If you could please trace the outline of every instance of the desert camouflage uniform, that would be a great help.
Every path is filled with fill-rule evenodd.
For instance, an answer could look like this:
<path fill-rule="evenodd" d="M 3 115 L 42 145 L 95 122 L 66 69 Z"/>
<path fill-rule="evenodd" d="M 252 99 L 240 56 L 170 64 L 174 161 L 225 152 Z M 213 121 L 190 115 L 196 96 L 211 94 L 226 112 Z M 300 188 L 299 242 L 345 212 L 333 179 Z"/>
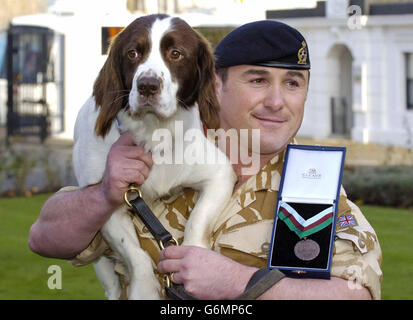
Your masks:
<path fill-rule="evenodd" d="M 283 164 L 283 155 L 277 155 L 256 175 L 249 178 L 234 194 L 214 226 L 211 242 L 211 249 L 245 265 L 266 268 L 272 232 L 274 213 Z M 381 264 L 381 249 L 375 232 L 357 207 L 347 197 L 342 187 L 338 209 L 338 218 L 345 215 L 351 217 L 354 222 L 345 226 L 337 223 L 331 271 L 331 276 L 347 279 L 350 288 L 367 287 L 374 299 L 381 299 L 380 285 L 382 277 Z M 197 193 L 186 188 L 181 194 L 161 199 L 150 205 L 151 208 L 168 231 L 181 243 L 183 239 L 183 235 L 185 224 L 196 201 Z M 85 265 L 93 261 L 102 254 L 106 254 L 110 251 L 99 233 L 89 246 L 70 263 L 75 266 Z M 146 250 L 152 259 L 155 271 L 160 250 L 155 240 L 140 220 L 134 216 L 133 220 L 142 248 Z M 124 268 L 119 263 L 116 268 L 120 274 L 124 274 Z M 158 274 L 162 286 L 162 277 Z M 67 191 L 73 189 L 68 186 Z"/>

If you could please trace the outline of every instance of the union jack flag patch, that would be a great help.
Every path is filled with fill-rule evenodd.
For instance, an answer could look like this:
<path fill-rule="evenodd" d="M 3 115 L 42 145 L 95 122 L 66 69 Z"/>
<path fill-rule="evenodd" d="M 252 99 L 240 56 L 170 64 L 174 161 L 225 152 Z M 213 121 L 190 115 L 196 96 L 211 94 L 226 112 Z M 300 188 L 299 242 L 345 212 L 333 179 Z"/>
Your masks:
<path fill-rule="evenodd" d="M 357 222 L 354 216 L 352 215 L 343 215 L 338 218 L 338 222 L 341 228 L 342 227 L 349 226 L 353 226 L 357 225 Z"/>

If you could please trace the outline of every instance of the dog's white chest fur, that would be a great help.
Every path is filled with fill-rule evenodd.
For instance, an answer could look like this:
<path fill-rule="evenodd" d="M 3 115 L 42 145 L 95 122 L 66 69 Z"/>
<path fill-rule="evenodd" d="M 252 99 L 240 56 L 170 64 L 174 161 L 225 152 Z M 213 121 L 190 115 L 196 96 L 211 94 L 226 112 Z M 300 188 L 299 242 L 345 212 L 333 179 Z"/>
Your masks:
<path fill-rule="evenodd" d="M 213 170 L 217 170 L 215 166 L 218 162 L 228 166 L 228 161 L 223 153 L 204 137 L 203 129 L 199 117 L 199 113 L 196 106 L 188 110 L 180 109 L 171 117 L 167 119 L 160 119 L 153 113 L 146 113 L 142 118 L 137 120 L 132 118 L 125 112 L 119 113 L 119 118 L 122 130 L 129 131 L 133 134 L 136 144 L 144 147 L 145 151 L 151 153 L 154 163 L 150 173 L 144 184 L 141 187 L 144 198 L 150 201 L 161 197 L 170 193 L 171 190 L 179 186 L 187 186 L 193 184 L 193 179 L 189 175 L 193 176 L 198 165 L 202 165 L 204 171 L 207 165 Z M 206 157 L 207 154 L 213 154 L 217 157 L 214 162 L 209 164 Z M 199 158 L 196 164 L 188 164 L 188 160 L 192 161 L 194 156 Z M 192 134 L 189 137 L 186 135 L 190 130 Z"/>

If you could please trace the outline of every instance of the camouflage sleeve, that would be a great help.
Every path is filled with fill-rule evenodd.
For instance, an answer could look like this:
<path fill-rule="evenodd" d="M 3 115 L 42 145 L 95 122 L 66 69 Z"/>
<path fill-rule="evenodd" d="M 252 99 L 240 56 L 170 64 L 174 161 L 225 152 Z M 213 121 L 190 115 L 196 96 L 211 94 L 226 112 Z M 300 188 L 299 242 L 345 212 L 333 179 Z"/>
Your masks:
<path fill-rule="evenodd" d="M 73 259 L 68 261 L 73 267 L 83 266 L 89 264 L 93 262 L 103 254 L 109 254 L 110 249 L 102 237 L 100 232 L 98 232 L 93 239 L 89 245 Z M 67 186 L 56 192 L 58 193 L 69 192 L 79 190 L 79 187 L 71 186 Z"/>
<path fill-rule="evenodd" d="M 337 222 L 336 227 L 336 232 L 331 271 L 331 276 L 339 277 L 348 280 L 348 287 L 355 290 L 365 287 L 369 290 L 373 299 L 381 299 L 381 285 L 382 275 L 381 266 L 382 254 L 379 242 L 376 233 L 363 215 L 358 207 L 347 198 L 343 191 L 340 198 Z"/>
<path fill-rule="evenodd" d="M 110 255 L 111 250 L 102 237 L 100 232 L 98 232 L 93 239 L 89 245 L 73 259 L 68 262 L 75 267 L 87 265 L 93 262 L 103 255 Z"/>

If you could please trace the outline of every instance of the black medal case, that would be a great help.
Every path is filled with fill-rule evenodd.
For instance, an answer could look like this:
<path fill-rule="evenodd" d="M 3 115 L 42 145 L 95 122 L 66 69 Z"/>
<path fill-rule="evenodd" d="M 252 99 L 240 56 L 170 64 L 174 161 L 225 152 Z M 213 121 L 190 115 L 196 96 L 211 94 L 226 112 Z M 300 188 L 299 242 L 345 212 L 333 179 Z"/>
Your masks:
<path fill-rule="evenodd" d="M 291 145 L 287 146 L 275 213 L 271 244 L 268 260 L 268 267 L 272 269 L 276 268 L 282 271 L 289 277 L 310 278 L 320 278 L 329 279 L 337 213 L 343 167 L 344 163 L 346 148 L 342 147 L 313 146 L 305 145 Z"/>

